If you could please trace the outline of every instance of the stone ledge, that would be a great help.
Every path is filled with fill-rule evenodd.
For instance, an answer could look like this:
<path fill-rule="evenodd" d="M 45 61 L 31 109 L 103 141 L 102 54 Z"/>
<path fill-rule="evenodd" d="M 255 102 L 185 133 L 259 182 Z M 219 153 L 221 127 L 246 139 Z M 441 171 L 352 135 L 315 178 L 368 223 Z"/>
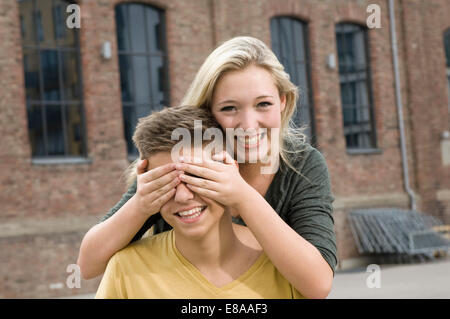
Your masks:
<path fill-rule="evenodd" d="M 31 218 L 23 218 L 5 222 L 0 222 L 0 238 L 17 237 L 27 235 L 42 235 L 56 233 L 81 232 L 86 232 L 100 220 L 101 216 L 73 216 L 69 217 L 58 217 L 41 219 Z"/>
<path fill-rule="evenodd" d="M 441 189 L 437 191 L 436 196 L 439 201 L 450 201 L 450 189 Z"/>
<path fill-rule="evenodd" d="M 384 193 L 386 194 L 366 195 L 351 196 L 345 197 L 340 197 L 336 196 L 335 201 L 333 205 L 334 210 L 359 209 L 360 208 L 388 207 L 409 207 L 409 196 L 405 193 Z M 416 193 L 416 198 L 417 206 L 420 207 L 420 197 Z"/>

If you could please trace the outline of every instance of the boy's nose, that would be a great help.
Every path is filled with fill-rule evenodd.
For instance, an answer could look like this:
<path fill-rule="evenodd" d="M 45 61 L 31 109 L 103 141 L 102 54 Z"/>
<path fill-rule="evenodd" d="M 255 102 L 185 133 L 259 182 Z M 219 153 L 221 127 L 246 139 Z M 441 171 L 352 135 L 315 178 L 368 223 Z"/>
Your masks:
<path fill-rule="evenodd" d="M 175 201 L 178 202 L 185 202 L 194 198 L 194 193 L 188 188 L 187 187 L 185 183 L 181 182 L 176 187 L 176 192 L 174 198 Z"/>

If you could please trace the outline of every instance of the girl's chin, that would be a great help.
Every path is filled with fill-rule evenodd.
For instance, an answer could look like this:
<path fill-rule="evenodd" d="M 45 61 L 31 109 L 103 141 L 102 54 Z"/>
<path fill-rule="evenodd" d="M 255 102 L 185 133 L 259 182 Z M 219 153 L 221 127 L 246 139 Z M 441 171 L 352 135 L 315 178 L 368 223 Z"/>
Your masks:
<path fill-rule="evenodd" d="M 236 158 L 239 164 L 242 163 L 250 164 L 253 163 L 263 162 L 267 161 L 268 156 L 270 149 L 265 148 L 264 150 L 258 149 L 249 149 L 245 150 L 245 154 L 239 154 L 238 152 Z"/>

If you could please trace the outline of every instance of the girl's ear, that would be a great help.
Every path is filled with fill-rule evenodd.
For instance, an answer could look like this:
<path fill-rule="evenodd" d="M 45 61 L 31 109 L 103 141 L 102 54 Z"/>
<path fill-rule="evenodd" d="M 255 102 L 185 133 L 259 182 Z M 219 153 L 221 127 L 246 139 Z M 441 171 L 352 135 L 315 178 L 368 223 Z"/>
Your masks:
<path fill-rule="evenodd" d="M 286 104 L 286 94 L 282 94 L 280 97 L 280 111 L 283 112 L 285 108 Z"/>

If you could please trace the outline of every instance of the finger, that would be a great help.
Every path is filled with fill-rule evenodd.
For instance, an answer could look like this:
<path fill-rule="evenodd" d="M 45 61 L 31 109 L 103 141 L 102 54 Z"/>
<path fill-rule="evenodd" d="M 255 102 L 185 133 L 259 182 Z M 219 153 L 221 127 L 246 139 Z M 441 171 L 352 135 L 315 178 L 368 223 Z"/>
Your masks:
<path fill-rule="evenodd" d="M 192 176 L 184 175 L 186 174 L 181 174 L 180 176 L 180 180 L 185 183 L 191 185 L 197 186 L 202 188 L 216 191 L 219 190 L 219 183 L 209 180 Z"/>
<path fill-rule="evenodd" d="M 171 190 L 176 188 L 176 186 L 182 181 L 178 178 L 179 177 L 175 178 L 171 181 L 162 187 L 157 189 L 156 190 L 152 192 L 152 196 L 154 199 L 155 200 L 162 196 Z"/>
<path fill-rule="evenodd" d="M 150 170 L 141 175 L 142 181 L 142 182 L 146 183 L 154 180 L 174 170 L 175 168 L 175 164 L 173 163 L 170 163 L 163 165 Z"/>
<path fill-rule="evenodd" d="M 192 185 L 186 184 L 187 187 L 194 192 L 200 195 L 216 201 L 218 201 L 217 200 L 219 193 L 215 191 L 207 189 L 206 189 Z"/>
<path fill-rule="evenodd" d="M 139 185 L 139 186 L 142 192 L 141 194 L 148 194 L 156 191 L 168 185 L 177 180 L 180 181 L 179 176 L 182 172 L 174 170 L 174 171 L 168 173 L 164 175 L 159 178 L 146 183 L 142 181 Z"/>
<path fill-rule="evenodd" d="M 220 178 L 220 174 L 215 170 L 207 167 L 200 164 L 186 163 L 178 163 L 176 166 L 177 170 L 180 170 L 202 178 L 214 181 L 216 181 Z M 205 163 L 204 165 L 210 165 Z"/>
<path fill-rule="evenodd" d="M 223 152 L 213 155 L 212 158 L 214 160 L 222 161 L 223 163 L 230 164 L 235 164 L 236 161 L 234 160 L 228 152 L 224 151 Z"/>
<path fill-rule="evenodd" d="M 228 152 L 224 151 L 223 154 L 224 152 L 225 159 L 225 163 L 230 164 L 235 164 L 236 162 L 231 156 Z"/>
<path fill-rule="evenodd" d="M 181 169 L 179 167 L 185 167 L 183 166 L 178 166 L 178 164 L 188 164 L 200 167 L 204 167 L 204 168 L 216 171 L 220 171 L 223 169 L 222 165 L 223 164 L 216 161 L 207 159 L 203 159 L 201 160 L 197 158 L 188 158 L 185 157 L 176 165 L 177 169 Z"/>
<path fill-rule="evenodd" d="M 162 195 L 154 201 L 154 204 L 159 208 L 166 204 L 175 194 L 176 190 L 177 189 L 173 188 L 166 193 Z"/>

